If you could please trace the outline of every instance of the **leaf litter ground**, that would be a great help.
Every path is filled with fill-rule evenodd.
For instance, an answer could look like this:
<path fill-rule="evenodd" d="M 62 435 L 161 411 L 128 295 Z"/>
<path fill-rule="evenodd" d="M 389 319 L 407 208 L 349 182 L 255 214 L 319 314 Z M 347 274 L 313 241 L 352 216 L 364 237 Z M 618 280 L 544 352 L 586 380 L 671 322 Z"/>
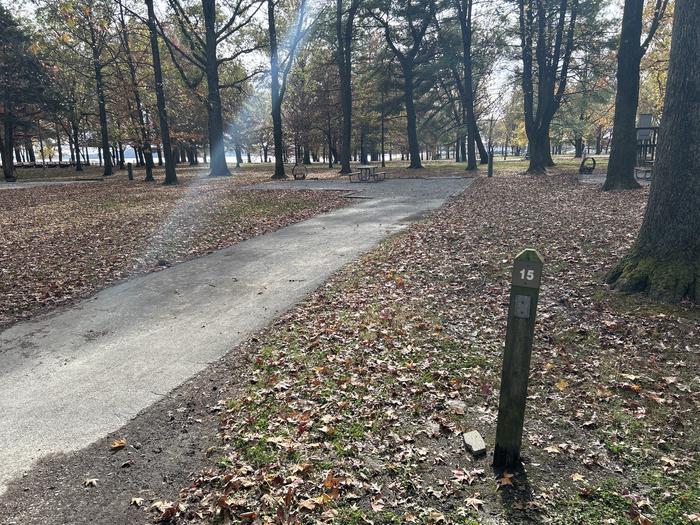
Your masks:
<path fill-rule="evenodd" d="M 462 196 L 345 269 L 283 319 L 116 433 L 77 455 L 48 460 L 13 489 L 4 516 L 71 516 L 74 522 L 103 522 L 106 515 L 130 523 L 159 521 L 177 523 L 576 523 L 689 524 L 700 520 L 698 406 L 700 402 L 699 353 L 700 313 L 689 306 L 671 307 L 609 292 L 601 278 L 633 242 L 648 195 L 646 190 L 607 194 L 562 175 L 538 179 L 508 176 L 479 180 Z M 526 245 L 539 249 L 546 261 L 538 320 L 523 450 L 526 473 L 495 475 L 489 466 L 494 436 L 511 260 Z M 489 455 L 475 460 L 463 449 L 460 434 L 476 429 L 485 436 Z M 59 480 L 68 487 L 60 498 L 56 486 Z M 127 445 L 113 449 L 115 441 L 128 438 Z"/>
<path fill-rule="evenodd" d="M 692 523 L 700 519 L 698 407 L 700 403 L 700 314 L 690 306 L 671 307 L 612 293 L 601 282 L 606 272 L 625 253 L 636 235 L 648 194 L 646 190 L 605 194 L 594 186 L 578 184 L 573 176 L 560 175 L 543 178 L 505 177 L 478 180 L 465 194 L 346 269 L 244 350 L 252 362 L 243 394 L 219 402 L 221 417 L 218 446 L 208 451 L 212 461 L 175 500 L 143 503 L 154 518 L 178 522 L 325 523 Z M 539 249 L 546 261 L 533 357 L 524 442 L 525 474 L 495 476 L 489 458 L 473 459 L 463 448 L 460 434 L 477 429 L 493 451 L 511 261 L 524 246 Z"/>

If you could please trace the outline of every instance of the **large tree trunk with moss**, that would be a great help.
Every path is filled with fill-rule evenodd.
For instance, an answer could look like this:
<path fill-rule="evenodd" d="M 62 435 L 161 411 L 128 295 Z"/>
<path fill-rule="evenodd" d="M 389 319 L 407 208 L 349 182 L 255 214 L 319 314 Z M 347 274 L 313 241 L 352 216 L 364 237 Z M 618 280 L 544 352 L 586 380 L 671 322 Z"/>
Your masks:
<path fill-rule="evenodd" d="M 609 281 L 615 288 L 625 291 L 646 293 L 653 298 L 673 302 L 688 298 L 698 303 L 700 298 L 700 30 L 700 3 L 696 0 L 676 0 L 675 13 L 666 97 L 659 139 L 657 167 L 644 220 L 636 243 L 630 252 L 610 274 Z"/>

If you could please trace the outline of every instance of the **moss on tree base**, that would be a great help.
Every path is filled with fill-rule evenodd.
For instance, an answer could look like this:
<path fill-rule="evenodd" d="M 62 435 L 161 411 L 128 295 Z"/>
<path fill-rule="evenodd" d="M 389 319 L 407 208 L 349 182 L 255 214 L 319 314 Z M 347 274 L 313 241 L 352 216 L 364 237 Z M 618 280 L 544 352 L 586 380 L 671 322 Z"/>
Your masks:
<path fill-rule="evenodd" d="M 636 293 L 644 293 L 653 299 L 673 303 L 677 303 L 687 298 L 696 303 L 700 302 L 700 261 L 692 262 L 680 259 L 670 260 L 662 260 L 649 256 L 643 256 L 632 253 L 623 259 L 610 273 L 607 278 L 607 282 L 614 288 L 623 292 Z"/>

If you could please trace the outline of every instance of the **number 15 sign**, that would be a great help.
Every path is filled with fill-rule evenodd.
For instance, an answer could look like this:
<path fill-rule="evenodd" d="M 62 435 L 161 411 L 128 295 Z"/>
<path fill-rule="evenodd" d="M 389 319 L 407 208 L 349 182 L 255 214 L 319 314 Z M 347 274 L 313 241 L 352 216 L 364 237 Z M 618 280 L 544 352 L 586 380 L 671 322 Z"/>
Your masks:
<path fill-rule="evenodd" d="M 542 263 L 538 261 L 536 262 L 516 259 L 513 268 L 512 281 L 512 285 L 517 286 L 521 286 L 531 288 L 539 288 L 540 286 L 542 271 Z"/>
<path fill-rule="evenodd" d="M 543 263 L 541 255 L 532 249 L 526 249 L 516 257 L 513 267 L 512 279 L 500 391 L 499 408 L 493 466 L 499 470 L 508 469 L 512 471 L 521 468 L 520 458 L 531 355 L 534 336 L 535 321 Z"/>

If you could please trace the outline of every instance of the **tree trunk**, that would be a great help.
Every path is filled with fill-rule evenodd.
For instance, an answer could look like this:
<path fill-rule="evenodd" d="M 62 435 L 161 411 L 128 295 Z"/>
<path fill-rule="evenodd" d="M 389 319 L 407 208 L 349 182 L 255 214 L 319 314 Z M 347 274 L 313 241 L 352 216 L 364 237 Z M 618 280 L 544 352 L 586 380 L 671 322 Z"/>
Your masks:
<path fill-rule="evenodd" d="M 236 160 L 236 168 L 240 168 L 240 167 L 243 162 L 242 153 L 242 149 L 240 144 L 235 144 L 234 148 L 235 152 Z"/>
<path fill-rule="evenodd" d="M 106 103 L 104 91 L 104 85 L 102 73 L 103 66 L 101 62 L 98 46 L 92 19 L 88 15 L 89 26 L 91 34 L 91 48 L 93 60 L 96 93 L 98 101 L 99 118 L 100 126 L 101 144 L 104 160 L 104 167 L 103 176 L 111 176 L 113 173 L 113 168 L 109 152 L 109 142 Z"/>
<path fill-rule="evenodd" d="M 273 129 L 274 154 L 275 160 L 275 170 L 272 178 L 277 179 L 283 179 L 287 178 L 284 167 L 284 156 L 282 130 L 281 104 L 274 95 L 275 100 L 272 111 Z"/>
<path fill-rule="evenodd" d="M 360 164 L 368 164 L 367 148 L 366 139 L 367 131 L 367 127 L 364 123 L 360 127 Z"/>
<path fill-rule="evenodd" d="M 81 161 L 79 141 L 79 133 L 77 120 L 71 123 L 73 137 L 73 148 L 75 152 L 75 167 L 76 171 L 83 171 L 83 167 Z"/>
<path fill-rule="evenodd" d="M 8 93 L 6 96 L 4 102 L 3 131 L 2 159 L 3 167 L 3 174 L 6 181 L 11 182 L 15 181 L 14 173 L 14 167 L 12 155 L 12 151 L 14 143 L 14 122 L 13 105 Z"/>
<path fill-rule="evenodd" d="M 3 173 L 4 177 L 7 182 L 13 182 L 17 179 L 13 175 L 13 171 L 14 165 L 12 148 L 8 146 L 6 138 L 6 131 L 5 129 L 2 140 L 2 144 L 0 144 L 0 160 L 2 161 L 3 169 Z"/>
<path fill-rule="evenodd" d="M 428 27 L 435 18 L 435 3 L 431 2 L 427 5 L 431 16 L 425 16 L 419 27 L 414 26 L 411 17 L 407 19 L 410 30 L 411 40 L 410 46 L 405 42 L 397 44 L 393 38 L 390 22 L 377 18 L 383 27 L 385 40 L 401 67 L 404 81 L 404 94 L 407 123 L 407 130 L 410 161 L 409 169 L 422 169 L 420 158 L 420 146 L 418 140 L 416 114 L 414 99 L 415 84 L 414 79 L 414 69 L 417 57 Z M 410 1 L 407 6 L 410 10 Z"/>
<path fill-rule="evenodd" d="M 471 50 L 472 48 L 472 20 L 473 0 L 458 0 L 457 5 L 458 16 L 460 23 L 462 39 L 463 55 L 464 82 L 463 89 L 463 104 L 465 124 L 467 131 L 467 163 L 466 170 L 477 170 L 476 151 L 476 133 L 477 129 L 474 109 L 473 92 L 473 76 Z"/>
<path fill-rule="evenodd" d="M 417 133 L 417 125 L 416 112 L 414 102 L 414 82 L 413 78 L 412 65 L 408 66 L 403 66 L 404 80 L 404 94 L 407 123 L 407 131 L 409 148 L 410 162 L 409 168 L 414 169 L 420 169 L 423 167 L 420 160 L 420 148 Z"/>
<path fill-rule="evenodd" d="M 118 143 L 118 158 L 119 170 L 124 170 L 125 166 L 124 148 L 122 143 L 120 140 Z"/>
<path fill-rule="evenodd" d="M 282 100 L 281 94 L 278 48 L 274 8 L 274 2 L 268 0 L 268 29 L 270 41 L 271 87 L 271 113 L 273 124 L 273 134 L 275 161 L 275 170 L 272 179 L 284 179 L 288 177 L 285 175 L 281 108 Z"/>
<path fill-rule="evenodd" d="M 570 62 L 574 47 L 578 2 L 563 0 L 559 4 L 553 3 L 554 11 L 548 13 L 547 8 L 548 3 L 519 0 L 519 29 L 521 44 L 521 54 L 523 66 L 521 77 L 524 105 L 525 128 L 529 143 L 530 159 L 527 174 L 542 174 L 546 172 L 546 168 L 554 165 L 551 154 L 549 133 L 552 120 L 559 108 L 567 86 Z M 533 59 L 537 66 L 533 68 Z M 567 10 L 569 14 L 567 23 Z"/>
<path fill-rule="evenodd" d="M 549 125 L 547 125 L 546 141 L 545 162 L 545 167 L 551 167 L 555 166 L 552 155 L 551 138 L 549 132 Z"/>
<path fill-rule="evenodd" d="M 156 21 L 153 3 L 153 0 L 144 0 L 147 6 L 149 35 L 153 66 L 159 123 L 162 148 L 159 144 L 158 151 L 158 158 L 159 165 L 163 165 L 163 159 L 161 156 L 161 148 L 165 164 L 165 185 L 177 184 L 177 178 L 170 139 L 169 128 L 165 97 L 159 48 L 157 34 Z"/>
<path fill-rule="evenodd" d="M 140 151 L 142 158 L 139 158 L 139 163 L 142 167 L 145 163 L 146 173 L 145 182 L 154 182 L 153 172 L 153 156 L 150 135 L 146 126 L 142 102 L 138 85 L 136 65 L 131 51 L 128 32 L 124 18 L 123 6 L 120 2 L 120 20 L 122 40 L 130 76 L 131 86 L 135 102 L 140 134 L 141 144 Z"/>
<path fill-rule="evenodd" d="M 224 137 L 223 133 L 224 127 L 220 94 L 217 52 L 216 19 L 216 9 L 215 0 L 202 0 L 202 4 L 205 27 L 205 52 L 207 87 L 207 99 L 208 125 L 210 149 L 210 176 L 230 176 L 231 174 L 226 163 Z"/>
<path fill-rule="evenodd" d="M 700 74 L 700 3 L 695 0 L 676 0 L 670 58 L 665 101 L 659 137 L 657 162 L 646 212 L 638 238 L 630 252 L 611 273 L 608 280 L 615 288 L 630 292 L 642 292 L 656 299 L 673 302 L 687 298 L 700 304 L 700 186 Z"/>
<path fill-rule="evenodd" d="M 384 101 L 385 97 L 384 90 L 382 90 L 381 97 L 381 134 L 380 138 L 381 156 L 381 166 L 382 168 L 386 167 L 385 156 L 385 112 Z"/>
<path fill-rule="evenodd" d="M 625 0 L 620 44 L 618 54 L 617 85 L 611 154 L 609 160 L 606 178 L 603 188 L 606 191 L 618 189 L 632 189 L 641 187 L 635 179 L 634 170 L 636 164 L 637 148 L 636 115 L 639 101 L 640 69 L 642 50 L 640 43 L 642 31 L 644 2 L 637 0 Z"/>
<path fill-rule="evenodd" d="M 41 124 L 38 120 L 37 125 L 37 127 L 39 144 L 39 148 L 42 165 L 42 168 L 45 168 L 45 156 L 44 151 L 43 138 L 41 130 Z"/>
<path fill-rule="evenodd" d="M 341 138 L 341 148 L 340 153 L 341 173 L 350 173 L 351 144 L 352 130 L 352 48 L 354 19 L 361 0 L 352 0 L 347 13 L 345 27 L 343 27 L 343 0 L 336 0 L 336 22 L 337 54 L 336 59 L 339 70 L 341 111 L 342 111 Z"/>
<path fill-rule="evenodd" d="M 333 144 L 331 122 L 331 118 L 330 111 L 327 112 L 326 133 L 327 137 L 328 159 L 328 168 L 331 169 L 334 167 L 334 149 Z"/>
<path fill-rule="evenodd" d="M 307 0 L 300 0 L 297 7 L 294 11 L 297 17 L 291 33 L 284 36 L 289 43 L 287 47 L 287 56 L 280 64 L 278 39 L 275 16 L 276 2 L 267 1 L 268 13 L 268 31 L 270 55 L 271 99 L 271 109 L 273 125 L 273 136 L 275 148 L 275 169 L 272 179 L 286 179 L 284 164 L 287 159 L 287 153 L 283 145 L 282 104 L 286 92 L 288 75 L 294 62 L 294 57 L 296 50 L 304 35 L 304 23 Z"/>
<path fill-rule="evenodd" d="M 35 153 L 33 147 L 33 143 L 31 138 L 26 138 L 25 141 L 25 147 L 27 154 L 29 163 L 36 164 L 36 158 Z"/>
<path fill-rule="evenodd" d="M 63 153 L 60 133 L 58 127 L 58 123 L 55 124 L 56 137 L 57 147 L 58 158 L 59 168 L 63 160 Z"/>
<path fill-rule="evenodd" d="M 75 157 L 72 134 L 70 128 L 66 130 L 68 139 L 69 153 L 70 157 L 70 161 L 71 167 L 75 162 Z"/>
<path fill-rule="evenodd" d="M 539 130 L 537 134 L 532 133 L 532 137 L 529 137 L 529 143 L 528 145 L 530 158 L 529 162 L 528 173 L 533 174 L 537 174 L 544 173 L 550 157 L 549 147 L 548 132 L 544 130 Z"/>
<path fill-rule="evenodd" d="M 477 126 L 474 133 L 477 147 L 479 154 L 480 160 L 480 164 L 484 165 L 489 163 L 489 155 L 487 150 L 484 144 L 480 132 Z"/>
<path fill-rule="evenodd" d="M 472 125 L 467 123 L 469 123 L 471 119 L 465 108 L 464 119 L 464 125 L 467 129 L 466 140 L 466 160 L 467 164 L 466 169 L 468 171 L 477 170 L 475 139 L 474 134 L 474 129 Z"/>

